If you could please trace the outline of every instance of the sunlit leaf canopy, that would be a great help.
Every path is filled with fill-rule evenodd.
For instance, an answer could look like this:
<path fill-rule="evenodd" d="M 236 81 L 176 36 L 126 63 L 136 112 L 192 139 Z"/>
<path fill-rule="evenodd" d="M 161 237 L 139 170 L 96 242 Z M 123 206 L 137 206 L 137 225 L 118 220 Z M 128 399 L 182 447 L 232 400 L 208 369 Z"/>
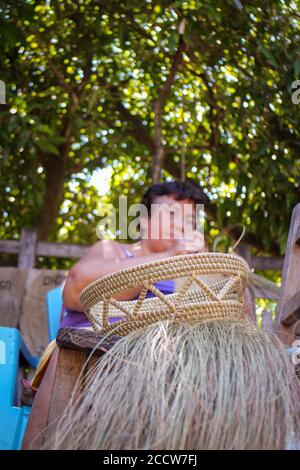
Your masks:
<path fill-rule="evenodd" d="M 7 106 L 0 106 L 0 149 L 1 187 L 0 238 L 19 238 L 22 226 L 38 227 L 41 239 L 74 243 L 91 243 L 97 240 L 95 227 L 99 221 L 99 209 L 103 203 L 118 204 L 119 195 L 129 195 L 129 203 L 138 201 L 152 180 L 153 162 L 161 150 L 162 180 L 180 178 L 181 160 L 185 154 L 186 177 L 202 187 L 208 197 L 206 207 L 208 216 L 207 235 L 211 241 L 221 228 L 231 223 L 242 222 L 247 228 L 246 240 L 256 253 L 280 255 L 284 250 L 292 208 L 299 200 L 300 105 L 292 103 L 292 84 L 300 75 L 299 1 L 233 1 L 229 0 L 127 1 L 66 0 L 0 2 L 0 79 L 6 83 Z"/>

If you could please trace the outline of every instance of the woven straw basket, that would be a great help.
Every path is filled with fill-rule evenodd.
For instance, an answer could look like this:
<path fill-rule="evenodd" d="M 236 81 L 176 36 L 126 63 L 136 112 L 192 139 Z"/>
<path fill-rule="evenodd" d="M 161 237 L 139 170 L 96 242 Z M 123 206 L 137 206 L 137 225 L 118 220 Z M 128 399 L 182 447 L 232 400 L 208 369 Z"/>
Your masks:
<path fill-rule="evenodd" d="M 95 281 L 88 286 L 81 292 L 80 299 L 86 314 L 92 323 L 94 329 L 102 334 L 112 332 L 116 335 L 123 336 L 132 331 L 162 320 L 171 319 L 175 322 L 182 322 L 209 321 L 221 319 L 240 319 L 243 315 L 243 292 L 248 280 L 249 267 L 243 258 L 233 254 L 213 253 L 205 252 L 171 257 L 139 265 L 110 274 Z M 165 295 L 156 288 L 155 283 L 165 280 L 178 280 L 182 281 L 179 289 L 172 294 Z M 116 300 L 114 296 L 134 288 L 141 288 L 138 300 L 122 301 Z M 145 298 L 148 291 L 152 292 L 156 297 Z M 117 317 L 121 319 L 112 323 L 108 319 Z M 213 281 L 209 286 L 207 280 L 210 276 Z"/>

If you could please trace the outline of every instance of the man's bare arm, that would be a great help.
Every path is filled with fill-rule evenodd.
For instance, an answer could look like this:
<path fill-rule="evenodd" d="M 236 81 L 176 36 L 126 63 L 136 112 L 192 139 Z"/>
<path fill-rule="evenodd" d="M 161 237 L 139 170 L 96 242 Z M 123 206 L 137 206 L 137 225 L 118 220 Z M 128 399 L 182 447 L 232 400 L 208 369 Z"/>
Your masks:
<path fill-rule="evenodd" d="M 79 299 L 80 293 L 86 286 L 97 279 L 114 272 L 137 265 L 168 257 L 195 251 L 204 251 L 203 241 L 191 239 L 179 239 L 170 250 L 130 258 L 122 257 L 122 249 L 115 243 L 108 240 L 99 242 L 89 249 L 85 256 L 72 267 L 67 278 L 63 293 L 63 297 L 64 305 L 72 310 L 83 311 L 83 309 Z M 139 294 L 141 287 L 138 287 L 119 294 L 114 297 L 118 300 L 129 300 Z"/>
<path fill-rule="evenodd" d="M 63 302 L 66 307 L 78 311 L 84 311 L 79 299 L 80 293 L 88 284 L 102 277 L 111 273 L 143 263 L 154 261 L 154 260 L 171 256 L 166 251 L 145 256 L 139 256 L 132 258 L 117 258 L 117 253 L 115 258 L 111 257 L 110 258 L 104 257 L 105 253 L 101 252 L 101 247 L 96 248 L 92 247 L 93 252 L 89 252 L 79 261 L 73 266 L 69 272 L 63 291 Z M 137 287 L 129 290 L 114 297 L 119 300 L 128 300 L 138 295 L 141 289 Z M 109 256 L 113 256 L 111 252 Z"/>

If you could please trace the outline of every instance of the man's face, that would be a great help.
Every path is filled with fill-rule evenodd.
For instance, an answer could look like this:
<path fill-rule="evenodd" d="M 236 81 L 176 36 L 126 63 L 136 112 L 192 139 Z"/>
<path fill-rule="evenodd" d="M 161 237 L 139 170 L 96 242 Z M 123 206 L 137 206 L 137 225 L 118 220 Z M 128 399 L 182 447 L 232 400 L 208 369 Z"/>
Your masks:
<path fill-rule="evenodd" d="M 188 238 L 191 233 L 196 227 L 196 207 L 195 203 L 188 199 L 180 200 L 176 200 L 174 196 L 170 195 L 156 197 L 152 206 L 151 215 L 148 220 L 148 223 L 143 225 L 144 233 L 144 238 L 147 237 L 151 240 L 152 244 L 157 242 L 166 249 L 174 244 L 175 241 L 181 238 Z"/>

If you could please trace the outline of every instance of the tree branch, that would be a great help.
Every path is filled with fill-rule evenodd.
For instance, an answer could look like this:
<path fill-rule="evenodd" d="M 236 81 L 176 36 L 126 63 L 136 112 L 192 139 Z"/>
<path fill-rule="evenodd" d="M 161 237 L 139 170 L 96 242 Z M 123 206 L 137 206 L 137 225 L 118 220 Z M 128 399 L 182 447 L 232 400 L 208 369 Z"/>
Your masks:
<path fill-rule="evenodd" d="M 165 153 L 162 130 L 162 117 L 166 100 L 171 89 L 177 71 L 182 61 L 182 54 L 186 47 L 182 35 L 180 35 L 177 50 L 173 57 L 172 64 L 168 75 L 164 85 L 160 91 L 156 100 L 153 104 L 154 120 L 154 134 L 155 148 L 152 163 L 152 175 L 153 183 L 159 182 L 161 170 L 163 164 Z"/>
<path fill-rule="evenodd" d="M 155 152 L 155 142 L 151 135 L 148 132 L 145 126 L 144 126 L 140 117 L 132 114 L 130 112 L 121 102 L 117 102 L 116 107 L 118 111 L 123 117 L 127 121 L 132 125 L 131 134 L 140 143 L 145 145 L 149 148 L 151 152 Z"/>

